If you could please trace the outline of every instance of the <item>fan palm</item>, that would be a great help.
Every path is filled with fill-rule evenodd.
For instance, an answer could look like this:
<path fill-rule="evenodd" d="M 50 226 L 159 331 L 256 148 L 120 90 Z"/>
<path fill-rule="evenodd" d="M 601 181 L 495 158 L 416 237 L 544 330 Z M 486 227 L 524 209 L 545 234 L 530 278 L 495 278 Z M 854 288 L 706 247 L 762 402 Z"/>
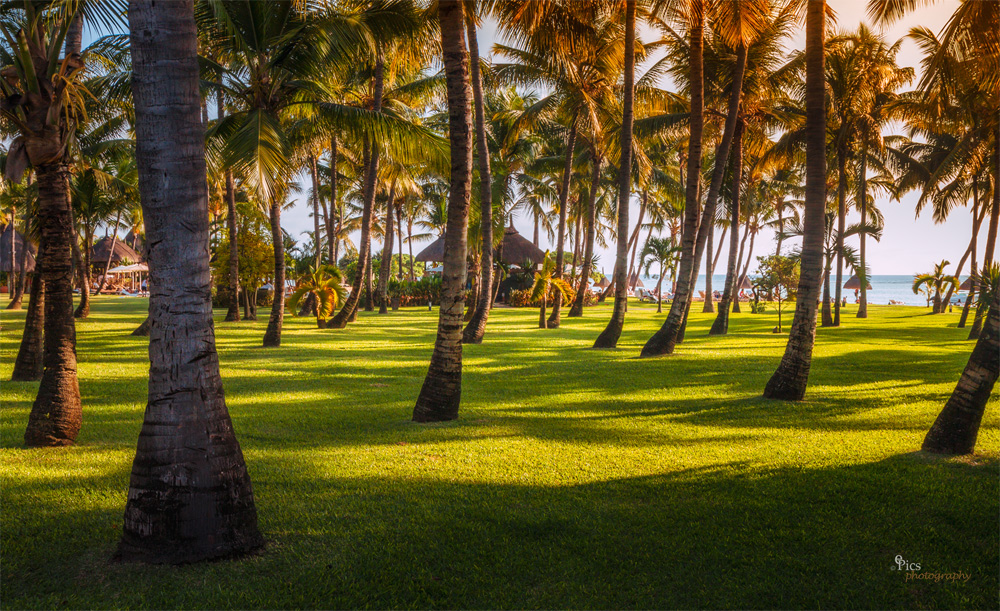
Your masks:
<path fill-rule="evenodd" d="M 319 267 L 313 267 L 305 274 L 298 279 L 296 288 L 288 298 L 288 306 L 292 312 L 296 312 L 302 300 L 307 299 L 314 300 L 318 328 L 325 328 L 326 318 L 333 313 L 346 296 L 346 290 L 342 285 L 342 276 L 339 270 L 331 265 L 323 265 Z"/>
<path fill-rule="evenodd" d="M 531 296 L 532 301 L 540 301 L 539 329 L 553 328 L 546 317 L 547 302 L 549 294 L 556 293 L 568 297 L 571 291 L 569 283 L 557 274 L 557 262 L 547 250 L 540 268 L 535 272 Z"/>

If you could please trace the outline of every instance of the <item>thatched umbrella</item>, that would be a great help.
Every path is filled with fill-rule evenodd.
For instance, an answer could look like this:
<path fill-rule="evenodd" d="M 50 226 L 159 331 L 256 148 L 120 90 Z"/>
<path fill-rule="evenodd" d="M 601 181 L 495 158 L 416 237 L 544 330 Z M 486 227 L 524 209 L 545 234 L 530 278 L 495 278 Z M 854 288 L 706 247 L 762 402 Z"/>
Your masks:
<path fill-rule="evenodd" d="M 511 225 L 506 228 L 504 233 L 502 249 L 502 258 L 503 262 L 512 265 L 522 265 L 525 261 L 530 261 L 534 264 L 538 264 L 544 261 L 545 252 L 528 240 L 519 234 L 515 228 Z"/>
<path fill-rule="evenodd" d="M 751 290 L 755 287 L 753 285 L 746 276 L 743 276 L 742 280 L 737 290 Z"/>
<path fill-rule="evenodd" d="M 141 256 L 134 250 L 120 239 L 116 240 L 111 237 L 104 237 L 96 242 L 91 251 L 91 259 L 94 264 L 102 266 L 108 261 L 109 254 L 111 254 L 111 264 L 120 263 L 127 260 L 131 263 L 137 263 L 141 261 Z M 114 242 L 114 252 L 111 253 L 112 242 Z"/>
<path fill-rule="evenodd" d="M 607 288 L 611 284 L 607 277 L 605 275 L 596 285 L 596 287 L 603 289 Z"/>
<path fill-rule="evenodd" d="M 970 291 L 972 288 L 972 278 L 970 277 L 963 282 L 961 284 L 958 290 L 961 291 Z"/>
<path fill-rule="evenodd" d="M 852 277 L 844 284 L 843 288 L 850 290 L 860 290 L 861 287 L 860 280 L 857 275 L 852 275 Z M 872 287 L 870 283 L 867 283 L 867 290 L 872 290 Z"/>
<path fill-rule="evenodd" d="M 445 237 L 441 236 L 414 256 L 414 260 L 418 262 L 443 262 L 444 256 Z"/>
<path fill-rule="evenodd" d="M 644 285 L 639 277 L 639 273 L 634 273 L 631 277 L 629 282 L 629 286 L 633 288 L 644 288 Z"/>
<path fill-rule="evenodd" d="M 35 271 L 35 255 L 37 251 L 34 245 L 27 241 L 21 233 L 15 230 L 9 223 L 0 233 L 0 272 L 20 272 L 20 261 L 22 252 L 26 252 L 25 267 L 24 271 L 29 273 Z M 12 234 L 14 239 L 15 259 L 11 262 L 11 245 Z"/>

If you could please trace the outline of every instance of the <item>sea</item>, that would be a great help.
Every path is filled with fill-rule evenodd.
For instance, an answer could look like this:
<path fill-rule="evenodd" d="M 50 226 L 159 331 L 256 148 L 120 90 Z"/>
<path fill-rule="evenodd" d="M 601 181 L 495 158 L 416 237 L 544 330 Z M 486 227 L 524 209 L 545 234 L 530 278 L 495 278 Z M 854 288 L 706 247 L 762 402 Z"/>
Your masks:
<path fill-rule="evenodd" d="M 892 299 L 905 305 L 927 307 L 927 298 L 922 294 L 914 294 L 912 290 L 913 276 L 909 275 L 873 275 L 870 279 L 871 288 L 868 292 L 868 303 L 874 305 L 888 305 Z M 713 290 L 721 292 L 725 285 L 725 275 L 714 274 L 712 283 Z M 658 277 L 642 275 L 642 280 L 646 288 L 654 289 Z M 842 296 L 846 296 L 849 304 L 855 303 L 854 291 L 843 289 Z M 705 275 L 701 274 L 699 278 L 696 290 L 705 290 Z M 669 290 L 669 277 L 664 282 L 664 292 Z M 967 294 L 963 292 L 957 293 L 953 297 L 960 295 L 963 301 Z M 831 281 L 831 294 L 836 291 Z M 848 274 L 843 277 L 845 282 L 851 276 Z"/>

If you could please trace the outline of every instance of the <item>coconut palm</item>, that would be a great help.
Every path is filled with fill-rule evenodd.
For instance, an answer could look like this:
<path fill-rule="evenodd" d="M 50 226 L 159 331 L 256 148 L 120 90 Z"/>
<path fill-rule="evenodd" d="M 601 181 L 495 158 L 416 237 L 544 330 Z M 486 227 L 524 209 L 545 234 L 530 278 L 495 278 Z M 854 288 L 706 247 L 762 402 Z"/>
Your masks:
<path fill-rule="evenodd" d="M 465 297 L 468 214 L 471 192 L 472 168 L 472 105 L 469 76 L 469 59 L 465 44 L 465 27 L 464 4 L 462 0 L 439 0 L 438 17 L 440 23 L 442 58 L 446 75 L 448 112 L 448 129 L 451 152 L 450 186 L 448 200 L 441 296 L 437 337 L 429 368 L 413 411 L 413 420 L 419 422 L 445 421 L 457 418 L 461 397 L 462 355 L 462 323 Z"/>
<path fill-rule="evenodd" d="M 208 242 L 208 200 L 204 159 L 204 127 L 201 119 L 198 90 L 199 78 L 193 1 L 132 0 L 129 11 L 134 77 L 136 149 L 140 192 L 150 249 L 150 370 L 148 402 L 131 473 L 122 536 L 116 555 L 120 560 L 178 564 L 245 554 L 263 545 L 249 475 L 226 408 L 213 331 Z"/>
<path fill-rule="evenodd" d="M 933 288 L 933 308 L 932 313 L 936 314 L 945 312 L 941 297 L 942 291 L 950 287 L 954 290 L 960 284 L 957 276 L 946 274 L 945 269 L 951 262 L 944 260 L 936 264 L 932 273 L 919 274 L 914 277 L 912 288 L 914 294 L 918 294 L 921 288 L 925 286 Z"/>
<path fill-rule="evenodd" d="M 924 439 L 922 449 L 929 452 L 944 454 L 968 454 L 974 451 L 981 420 L 1000 371 L 1000 291 L 996 288 L 999 282 L 993 285 L 992 298 L 989 303 L 982 332 L 954 391 Z M 1000 269 L 993 267 L 990 272 L 995 278 L 1000 279 Z"/>
<path fill-rule="evenodd" d="M 570 294 L 571 288 L 568 282 L 556 274 L 557 268 L 556 261 L 547 250 L 540 268 L 535 273 L 531 296 L 532 301 L 540 301 L 539 329 L 553 328 L 546 317 L 546 310 L 549 294 L 559 293 L 566 297 Z"/>
<path fill-rule="evenodd" d="M 644 246 L 641 255 L 645 275 L 649 276 L 652 265 L 657 264 L 659 268 L 659 274 L 656 287 L 657 299 L 657 313 L 662 313 L 662 283 L 668 269 L 672 269 L 680 251 L 680 246 L 674 246 L 670 238 L 650 238 Z"/>
<path fill-rule="evenodd" d="M 333 313 L 346 296 L 346 290 L 342 285 L 342 275 L 336 267 L 331 265 L 324 265 L 319 267 L 313 267 L 305 274 L 299 278 L 295 289 L 288 299 L 288 307 L 293 312 L 297 311 L 303 299 L 313 299 L 316 305 L 314 309 L 318 328 L 325 328 L 326 318 Z"/>
<path fill-rule="evenodd" d="M 84 94 L 81 85 L 84 63 L 77 53 L 62 57 L 63 42 L 80 6 L 77 2 L 25 0 L 4 4 L 0 21 L 4 42 L 0 49 L 0 61 L 4 66 L 0 89 L 5 99 L 20 101 L 0 107 L 0 117 L 17 132 L 8 147 L 5 175 L 9 180 L 20 181 L 29 166 L 33 169 L 38 186 L 39 217 L 41 237 L 42 276 L 46 285 L 44 355 L 45 370 L 29 418 L 24 440 L 28 446 L 68 445 L 74 442 L 80 428 L 82 413 L 77 375 L 73 305 L 72 214 L 69 194 L 68 145 L 73 135 L 75 123 L 83 112 Z"/>
<path fill-rule="evenodd" d="M 806 69 L 805 92 L 806 124 L 806 180 L 803 242 L 801 253 L 801 271 L 798 285 L 796 306 L 788 342 L 780 364 L 766 385 L 764 392 L 766 398 L 789 400 L 800 400 L 805 396 L 815 336 L 817 307 L 822 271 L 824 220 L 826 197 L 826 156 L 825 145 L 826 117 L 824 77 L 824 47 L 826 12 L 826 0 L 808 0 L 806 10 L 806 40 L 805 57 Z"/>

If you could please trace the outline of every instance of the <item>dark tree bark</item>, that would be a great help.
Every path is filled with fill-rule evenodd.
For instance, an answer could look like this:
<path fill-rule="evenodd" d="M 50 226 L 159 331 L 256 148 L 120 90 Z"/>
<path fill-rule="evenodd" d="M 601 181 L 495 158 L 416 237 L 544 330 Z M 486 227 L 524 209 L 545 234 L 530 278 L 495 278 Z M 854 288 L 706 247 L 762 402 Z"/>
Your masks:
<path fill-rule="evenodd" d="M 281 333 L 283 324 L 285 297 L 285 273 L 284 236 L 281 226 L 281 201 L 276 197 L 272 197 L 270 208 L 270 222 L 274 255 L 274 275 L 273 280 L 274 296 L 267 328 L 263 340 L 263 347 L 279 347 L 281 342 Z"/>
<path fill-rule="evenodd" d="M 712 272 L 715 220 L 712 219 L 708 227 L 708 237 L 706 241 L 705 270 L 706 280 L 705 287 L 705 297 L 702 310 L 703 313 L 712 313 L 715 311 L 712 290 L 713 292 Z"/>
<path fill-rule="evenodd" d="M 634 112 L 633 114 L 635 73 L 634 62 L 635 26 L 635 0 L 625 0 L 625 33 L 623 117 L 620 136 L 620 164 L 618 176 L 618 206 L 617 249 L 614 273 L 615 291 L 615 299 L 612 315 L 606 327 L 595 341 L 593 348 L 615 348 L 622 332 L 627 304 L 628 288 L 627 271 L 626 266 L 628 229 L 629 225 L 628 216 L 631 191 L 631 164 Z M 692 107 L 698 106 L 693 100 Z M 699 49 L 699 66 L 701 53 Z"/>
<path fill-rule="evenodd" d="M 592 151 L 592 167 L 591 186 L 588 198 L 585 225 L 586 231 L 583 257 L 580 280 L 576 297 L 568 315 L 572 317 L 582 316 L 586 294 L 593 265 L 593 253 L 596 236 L 596 200 L 599 186 L 602 158 Z"/>
<path fill-rule="evenodd" d="M 36 381 L 41 379 L 43 374 L 43 361 L 44 347 L 43 343 L 44 331 L 44 282 L 41 276 L 41 258 L 36 260 L 36 272 L 30 288 L 28 309 L 26 314 L 24 330 L 12 373 L 11 381 Z"/>
<path fill-rule="evenodd" d="M 431 422 L 457 419 L 461 397 L 462 359 L 462 321 L 465 293 L 468 220 L 472 173 L 472 104 L 469 77 L 469 58 L 465 48 L 464 3 L 460 0 L 440 0 L 438 12 L 441 32 L 443 62 L 446 74 L 451 154 L 451 173 L 445 237 L 442 290 L 437 337 L 428 372 L 415 405 L 412 418 L 417 422 Z"/>
<path fill-rule="evenodd" d="M 804 230 L 801 259 L 801 271 L 794 316 L 784 356 L 776 371 L 767 383 L 764 392 L 766 398 L 789 400 L 800 400 L 805 396 L 815 337 L 817 301 L 822 273 L 824 223 L 826 192 L 826 163 L 825 144 L 826 112 L 824 102 L 824 70 L 825 0 L 808 0 L 806 25 L 806 176 Z"/>
<path fill-rule="evenodd" d="M 45 284 L 46 293 L 44 303 L 44 369 L 37 396 L 32 408 L 24 438 L 28 447 L 70 445 L 75 441 L 82 422 L 81 400 L 77 377 L 77 364 L 75 346 L 75 323 L 73 313 L 73 274 L 70 224 L 69 175 L 67 166 L 61 162 L 37 166 L 39 220 L 41 227 L 40 257 L 44 262 L 41 276 Z"/>
<path fill-rule="evenodd" d="M 476 28 L 473 14 L 466 17 L 466 25 L 470 59 L 470 75 L 474 101 L 477 156 L 478 160 L 481 213 L 481 268 L 479 292 L 473 315 L 463 331 L 463 343 L 482 344 L 492 303 L 493 285 L 493 270 L 494 264 L 492 202 L 492 178 L 486 126 L 485 110 L 479 62 L 480 58 Z"/>
<path fill-rule="evenodd" d="M 348 323 L 356 318 L 356 313 L 361 297 L 362 287 L 366 285 L 366 278 L 369 279 L 372 217 L 379 160 L 378 153 L 378 146 L 366 139 L 363 148 L 363 165 L 366 169 L 363 188 L 363 205 L 361 234 L 358 252 L 359 256 L 355 277 L 350 294 L 339 312 L 327 322 L 327 328 L 345 328 Z M 373 99 L 375 112 L 381 112 L 384 83 L 384 60 L 380 49 L 375 66 Z"/>
<path fill-rule="evenodd" d="M 984 411 L 1000 371 L 1000 295 L 990 306 L 984 327 L 971 356 L 954 391 L 924 439 L 922 450 L 945 454 L 968 454 L 973 452 Z"/>
<path fill-rule="evenodd" d="M 197 41 L 192 0 L 131 0 L 129 10 L 140 195 L 148 237 L 150 265 L 150 370 L 147 408 L 132 469 L 121 540 L 116 554 L 117 560 L 179 564 L 246 554 L 262 546 L 251 482 L 226 406 L 215 345 L 211 304 L 208 236 L 209 228 L 203 128 L 198 111 Z"/>
<path fill-rule="evenodd" d="M 979 226 L 974 223 L 973 231 L 969 249 L 971 252 L 970 272 L 972 277 L 970 289 L 961 313 L 957 328 L 964 328 L 967 322 L 969 313 L 977 291 L 977 283 L 975 277 L 977 274 L 977 247 Z M 980 224 L 985 215 L 985 210 L 979 204 L 978 188 L 974 182 L 973 186 L 974 194 L 974 208 L 980 208 Z"/>
<path fill-rule="evenodd" d="M 732 177 L 733 185 L 730 206 L 730 222 L 732 238 L 729 247 L 726 278 L 722 298 L 719 304 L 717 316 L 710 330 L 709 335 L 724 335 L 728 333 L 731 305 L 738 302 L 738 292 L 741 281 L 738 277 L 737 258 L 738 251 L 737 240 L 740 225 L 741 205 L 742 160 L 743 144 L 742 139 L 744 123 L 741 116 L 737 126 L 732 155 Z"/>

